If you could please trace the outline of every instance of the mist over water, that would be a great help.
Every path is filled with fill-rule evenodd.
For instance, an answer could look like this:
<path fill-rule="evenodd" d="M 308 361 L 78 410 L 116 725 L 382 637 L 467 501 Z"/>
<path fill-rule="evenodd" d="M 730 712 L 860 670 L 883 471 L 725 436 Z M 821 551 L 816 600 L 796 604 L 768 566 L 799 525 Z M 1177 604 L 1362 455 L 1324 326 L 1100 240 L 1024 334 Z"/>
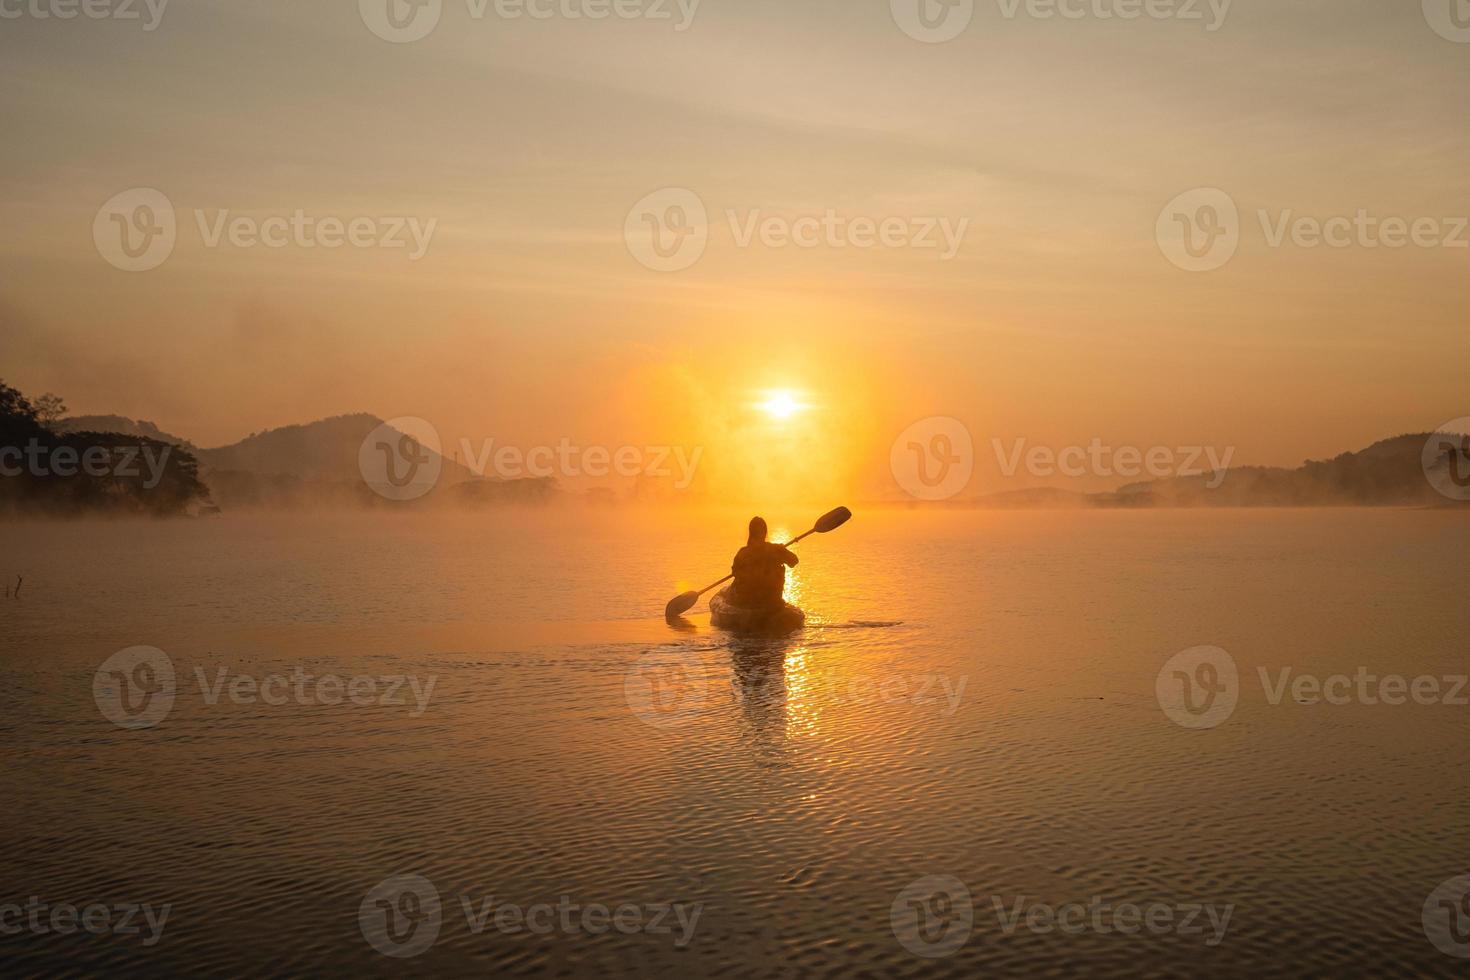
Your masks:
<path fill-rule="evenodd" d="M 658 618 L 668 597 L 723 576 L 749 516 L 574 508 L 431 516 L 230 516 L 198 522 L 4 524 L 0 531 L 0 577 L 25 574 L 25 600 L 5 603 L 0 722 L 11 751 L 0 789 L 13 808 L 0 894 L 61 901 L 171 904 L 162 942 L 28 935 L 0 937 L 8 973 L 381 974 L 399 965 L 376 952 L 358 924 L 363 897 L 391 875 L 423 875 L 443 902 L 439 934 L 414 965 L 446 976 L 659 972 L 725 976 L 848 975 L 865 967 L 900 973 L 1074 975 L 1079 962 L 1102 974 L 1298 975 L 1304 970 L 1452 976 L 1456 965 L 1426 940 L 1420 911 L 1434 888 L 1464 871 L 1470 709 L 1449 705 L 1273 702 L 1261 675 L 1462 675 L 1469 614 L 1458 581 L 1470 525 L 1455 511 L 862 512 L 839 532 L 802 541 L 788 595 L 810 613 L 808 630 L 787 640 L 742 640 L 709 629 L 703 606 L 678 630 Z M 1006 930 L 1015 905 L 1087 903 L 1233 907 L 1223 938 Z M 476 931 L 463 906 L 558 904 L 700 907 L 687 945 L 682 933 Z M 920 960 L 896 938 L 891 905 L 917 878 L 958 878 L 973 896 L 973 935 L 948 960 Z M 1170 657 L 1205 644 L 1228 652 L 1241 676 L 1233 714 L 1212 729 L 1184 729 L 1160 705 L 1155 683 Z M 119 728 L 103 714 L 93 685 L 103 661 L 140 644 L 167 655 L 178 688 L 165 716 L 151 727 Z M 804 530 L 815 513 L 766 511 L 777 541 Z"/>

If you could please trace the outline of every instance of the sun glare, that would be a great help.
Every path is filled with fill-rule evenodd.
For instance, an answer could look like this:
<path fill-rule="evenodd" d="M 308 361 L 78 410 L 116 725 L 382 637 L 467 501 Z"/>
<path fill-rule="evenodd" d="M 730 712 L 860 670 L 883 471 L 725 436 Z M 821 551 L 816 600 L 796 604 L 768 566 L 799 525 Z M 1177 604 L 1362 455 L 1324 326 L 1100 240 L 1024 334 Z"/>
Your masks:
<path fill-rule="evenodd" d="M 767 399 L 758 406 L 765 413 L 773 419 L 786 420 L 804 410 L 807 406 L 801 402 L 793 392 L 784 390 L 769 392 Z"/>

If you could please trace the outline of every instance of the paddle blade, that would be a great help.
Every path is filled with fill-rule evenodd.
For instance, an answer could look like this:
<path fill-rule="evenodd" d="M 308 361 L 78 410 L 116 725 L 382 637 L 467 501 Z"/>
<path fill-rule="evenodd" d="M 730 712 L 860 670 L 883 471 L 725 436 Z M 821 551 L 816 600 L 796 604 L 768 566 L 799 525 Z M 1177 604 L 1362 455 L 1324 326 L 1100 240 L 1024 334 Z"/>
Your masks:
<path fill-rule="evenodd" d="M 851 511 L 845 507 L 840 507 L 819 518 L 814 529 L 821 533 L 827 533 L 841 526 L 851 519 L 852 515 Z"/>
<path fill-rule="evenodd" d="M 699 601 L 699 592 L 690 591 L 680 595 L 669 601 L 666 607 L 666 619 L 672 619 L 679 616 L 694 606 Z"/>

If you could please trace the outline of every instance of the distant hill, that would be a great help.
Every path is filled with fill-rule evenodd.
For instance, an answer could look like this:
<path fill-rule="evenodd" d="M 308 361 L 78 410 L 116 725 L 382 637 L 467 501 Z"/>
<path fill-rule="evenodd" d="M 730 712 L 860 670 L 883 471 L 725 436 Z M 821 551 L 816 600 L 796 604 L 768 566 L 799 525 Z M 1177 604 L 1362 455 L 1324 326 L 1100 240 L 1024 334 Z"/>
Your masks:
<path fill-rule="evenodd" d="M 132 419 L 115 415 L 87 415 L 67 417 L 52 423 L 47 427 L 59 435 L 82 432 L 115 433 L 146 438 L 173 445 L 197 453 L 197 447 L 187 440 L 160 429 L 152 422 Z"/>
<path fill-rule="evenodd" d="M 115 433 L 151 439 L 178 446 L 197 457 L 199 477 L 207 484 L 215 504 L 225 511 L 242 508 L 365 507 L 399 506 L 399 502 L 379 495 L 366 481 L 359 463 L 362 446 L 367 437 L 384 422 L 371 414 L 356 413 L 262 431 L 227 446 L 203 449 L 148 422 L 114 415 L 75 416 L 59 421 L 50 428 L 59 435 L 87 432 Z M 439 477 L 430 491 L 412 503 L 478 507 L 508 504 L 541 504 L 556 499 L 561 491 L 555 479 L 505 480 L 481 477 L 454 460 L 438 455 Z"/>
<path fill-rule="evenodd" d="M 1381 440 L 1360 451 L 1343 453 L 1328 460 L 1309 460 L 1298 468 L 1234 466 L 1223 474 L 1209 473 L 1125 484 L 1110 492 L 1083 492 L 1052 487 L 1039 487 L 959 497 L 937 503 L 891 497 L 870 503 L 876 506 L 937 507 L 972 509 L 1106 509 L 1165 507 L 1315 507 L 1338 506 L 1467 507 L 1470 503 L 1442 494 L 1436 487 L 1457 489 L 1470 496 L 1470 446 L 1464 434 L 1423 432 Z M 1432 437 L 1438 438 L 1442 454 L 1425 464 L 1426 447 Z M 1445 447 L 1454 447 L 1457 461 Z"/>
<path fill-rule="evenodd" d="M 361 413 L 333 417 L 302 425 L 293 425 L 257 433 L 229 446 L 200 450 L 200 462 L 210 471 L 241 471 L 263 476 L 285 476 L 307 481 L 362 482 L 358 454 L 363 442 L 374 429 L 384 423 L 371 414 Z M 477 478 L 469 469 L 442 456 L 441 484 L 453 484 Z"/>
<path fill-rule="evenodd" d="M 1147 496 L 1155 506 L 1452 506 L 1457 502 L 1437 492 L 1429 477 L 1447 480 L 1450 458 L 1444 457 L 1427 473 L 1422 459 L 1426 444 L 1435 433 L 1424 432 L 1385 439 L 1357 452 L 1346 452 L 1328 460 L 1308 461 L 1296 469 L 1261 467 L 1233 467 L 1213 490 L 1205 484 L 1216 481 L 1214 475 L 1177 478 L 1133 484 L 1120 488 L 1119 494 Z M 1460 445 L 1462 436 L 1443 434 L 1446 444 Z M 1463 472 L 1470 473 L 1470 458 L 1460 464 Z"/>
<path fill-rule="evenodd" d="M 377 495 L 364 479 L 359 460 L 362 443 L 384 422 L 371 414 L 359 413 L 273 429 L 254 434 L 234 444 L 200 451 L 201 473 L 224 510 L 246 507 L 291 508 L 314 506 L 380 506 L 397 503 Z M 427 502 L 449 488 L 480 479 L 467 468 L 426 448 L 426 452 L 439 459 L 440 475 L 435 487 L 421 500 Z"/>
<path fill-rule="evenodd" d="M 119 426 L 109 417 L 84 419 L 75 429 L 44 420 L 40 410 L 18 390 L 0 382 L 0 453 L 10 461 L 0 472 L 0 514 L 76 517 L 100 515 L 165 517 L 205 513 L 211 508 L 207 487 L 199 480 L 197 461 L 185 446 L 152 437 L 164 434 L 150 424 Z M 47 395 L 39 401 L 57 403 L 61 400 Z"/>

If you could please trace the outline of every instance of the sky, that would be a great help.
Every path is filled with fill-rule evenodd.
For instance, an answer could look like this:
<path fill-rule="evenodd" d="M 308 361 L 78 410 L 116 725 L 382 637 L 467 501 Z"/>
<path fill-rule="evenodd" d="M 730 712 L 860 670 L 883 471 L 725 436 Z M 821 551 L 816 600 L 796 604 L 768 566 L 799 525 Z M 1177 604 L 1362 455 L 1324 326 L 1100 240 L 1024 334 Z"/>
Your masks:
<path fill-rule="evenodd" d="M 1469 126 L 1470 36 L 1435 5 L 1354 0 L 1153 1 L 1160 16 L 1121 17 L 1131 0 L 1063 0 L 1064 18 L 1041 0 L 928 0 L 926 21 L 911 0 L 617 0 L 604 0 L 526 0 L 546 17 L 514 16 L 520 0 L 393 3 L 410 31 L 438 18 L 421 40 L 394 40 L 385 0 L 196 0 L 129 4 L 140 19 L 47 16 L 56 0 L 0 0 L 0 378 L 30 394 L 60 392 L 73 411 L 139 417 L 208 447 L 272 427 L 352 412 L 430 419 L 446 444 L 702 445 L 717 478 L 750 491 L 793 481 L 883 493 L 893 440 L 920 419 L 958 418 L 986 458 L 994 446 L 1230 447 L 1235 464 L 1296 465 L 1470 414 L 1461 365 L 1470 351 L 1470 230 Z M 159 195 L 175 218 L 170 251 L 155 267 L 131 272 L 118 236 L 161 228 L 137 188 Z M 1385 218 L 1420 223 L 1420 243 L 1385 248 L 1377 236 Z M 980 490 L 1057 482 L 1031 472 L 1009 478 L 978 465 Z M 787 419 L 760 411 L 772 390 L 793 392 L 804 409 Z M 1339 247 L 1290 230 L 1300 218 L 1337 224 Z M 357 241 L 330 248 L 330 222 L 358 219 Z M 1191 230 L 1192 256 L 1168 232 Z M 1093 472 L 1077 488 L 1111 482 Z"/>

